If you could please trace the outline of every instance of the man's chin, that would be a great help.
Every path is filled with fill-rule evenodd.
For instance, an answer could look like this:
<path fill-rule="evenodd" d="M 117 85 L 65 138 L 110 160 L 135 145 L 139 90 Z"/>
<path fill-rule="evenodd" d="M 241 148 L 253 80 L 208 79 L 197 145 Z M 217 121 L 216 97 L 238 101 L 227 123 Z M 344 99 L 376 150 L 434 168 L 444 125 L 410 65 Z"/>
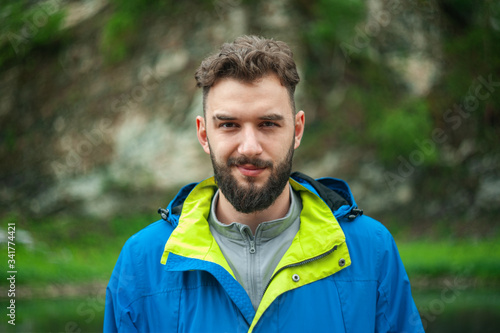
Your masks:
<path fill-rule="evenodd" d="M 237 186 L 246 190 L 260 190 L 264 188 L 268 182 L 269 178 L 263 178 L 251 176 L 240 175 L 240 176 L 237 181 Z"/>

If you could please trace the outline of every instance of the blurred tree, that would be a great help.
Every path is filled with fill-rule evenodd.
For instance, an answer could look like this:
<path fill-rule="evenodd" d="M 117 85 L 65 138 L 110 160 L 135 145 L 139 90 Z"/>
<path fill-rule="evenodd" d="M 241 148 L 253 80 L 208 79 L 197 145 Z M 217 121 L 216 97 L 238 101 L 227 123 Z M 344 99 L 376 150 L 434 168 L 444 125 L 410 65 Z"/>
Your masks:
<path fill-rule="evenodd" d="M 498 150 L 498 141 L 500 137 L 500 3 L 496 1 L 484 1 L 478 2 L 462 0 L 456 1 L 443 0 L 438 2 L 444 17 L 442 28 L 442 33 L 444 38 L 443 73 L 440 80 L 429 97 L 433 107 L 433 115 L 436 120 L 436 125 L 446 127 L 451 138 L 450 143 L 457 148 L 466 140 L 472 140 L 476 146 L 481 146 L 483 153 L 493 150 Z"/>
<path fill-rule="evenodd" d="M 468 138 L 480 146 L 486 145 L 487 149 L 496 149 L 500 131 L 500 94 L 498 94 L 500 77 L 500 4 L 496 1 L 475 2 L 470 0 L 405 2 L 401 1 L 351 1 L 319 0 L 311 2 L 296 0 L 296 4 L 301 10 L 306 27 L 301 30 L 305 53 L 304 81 L 307 85 L 307 93 L 316 112 L 311 126 L 313 138 L 306 139 L 306 143 L 326 149 L 331 149 L 340 142 L 346 142 L 362 148 L 374 149 L 380 161 L 389 166 L 398 166 L 398 155 L 407 155 L 419 147 L 415 143 L 431 137 L 435 128 L 445 129 L 451 140 L 444 145 L 452 144 L 456 148 Z M 426 56 L 440 72 L 434 71 L 431 88 L 416 95 L 401 78 L 391 63 L 394 54 L 402 60 Z M 423 31 L 436 38 L 440 44 L 431 44 L 435 41 L 429 38 L 427 50 L 415 50 L 415 44 L 421 43 Z M 394 31 L 409 23 L 412 35 L 395 35 Z M 441 160 L 437 150 L 424 161 L 431 166 Z M 415 81 L 424 68 L 418 66 L 409 81 Z M 381 6 L 377 11 L 367 14 L 366 5 Z M 480 85 L 484 86 L 481 96 L 471 95 Z M 468 112 L 453 111 L 456 105 L 468 108 Z M 323 149 L 308 150 L 308 154 L 321 154 Z M 412 70 L 407 63 L 401 70 Z"/>
<path fill-rule="evenodd" d="M 60 28 L 64 19 L 64 9 L 63 11 L 61 0 L 51 0 L 44 2 L 34 2 L 26 0 L 14 1 L 16 0 L 5 0 L 0 5 L 0 68 L 14 62 L 18 57 L 23 59 L 34 48 L 39 48 L 46 47 L 62 39 L 64 33 Z"/>

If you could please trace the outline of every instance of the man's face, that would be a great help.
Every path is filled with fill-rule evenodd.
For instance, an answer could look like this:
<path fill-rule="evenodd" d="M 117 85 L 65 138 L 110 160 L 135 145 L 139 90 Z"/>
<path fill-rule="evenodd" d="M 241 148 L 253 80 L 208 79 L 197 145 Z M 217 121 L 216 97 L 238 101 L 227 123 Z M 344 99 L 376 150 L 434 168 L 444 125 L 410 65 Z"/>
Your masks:
<path fill-rule="evenodd" d="M 283 191 L 290 175 L 293 153 L 300 143 L 304 127 L 304 114 L 301 110 L 295 116 L 291 108 L 288 92 L 276 76 L 270 75 L 252 83 L 245 83 L 232 79 L 221 79 L 212 86 L 206 100 L 205 109 L 205 118 L 197 117 L 197 128 L 198 138 L 204 149 L 211 157 L 216 180 L 222 193 L 231 203 L 235 209 L 243 213 L 251 213 L 268 208 Z"/>

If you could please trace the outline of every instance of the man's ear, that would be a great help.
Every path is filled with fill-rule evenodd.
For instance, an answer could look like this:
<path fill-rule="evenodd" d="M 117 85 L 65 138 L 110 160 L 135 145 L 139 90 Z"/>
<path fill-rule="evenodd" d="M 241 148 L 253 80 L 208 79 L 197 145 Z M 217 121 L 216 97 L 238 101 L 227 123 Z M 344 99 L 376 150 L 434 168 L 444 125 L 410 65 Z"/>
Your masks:
<path fill-rule="evenodd" d="M 205 118 L 200 116 L 197 116 L 196 120 L 197 132 L 197 136 L 200 143 L 204 150 L 207 154 L 210 154 L 210 150 L 208 142 L 207 132 L 206 129 Z"/>
<path fill-rule="evenodd" d="M 302 137 L 304 132 L 305 122 L 305 115 L 304 111 L 300 110 L 295 116 L 295 138 L 294 149 L 297 149 L 300 145 Z"/>

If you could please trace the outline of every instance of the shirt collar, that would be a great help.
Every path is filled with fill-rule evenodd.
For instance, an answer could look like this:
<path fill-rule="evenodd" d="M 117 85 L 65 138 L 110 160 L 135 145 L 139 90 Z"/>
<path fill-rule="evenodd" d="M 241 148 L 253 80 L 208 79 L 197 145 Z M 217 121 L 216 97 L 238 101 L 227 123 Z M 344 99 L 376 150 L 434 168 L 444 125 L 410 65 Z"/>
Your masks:
<path fill-rule="evenodd" d="M 285 230 L 292 225 L 295 220 L 299 218 L 302 206 L 301 200 L 299 195 L 293 191 L 290 185 L 290 196 L 291 200 L 289 209 L 286 215 L 282 218 L 260 223 L 257 228 L 254 236 L 259 238 L 262 241 L 269 240 L 279 235 Z M 239 240 L 243 238 L 246 239 L 251 233 L 250 227 L 244 224 L 237 222 L 233 222 L 229 224 L 225 224 L 219 221 L 216 215 L 215 210 L 219 197 L 219 191 L 218 189 L 213 198 L 208 221 L 213 230 L 225 237 L 232 239 Z"/>

